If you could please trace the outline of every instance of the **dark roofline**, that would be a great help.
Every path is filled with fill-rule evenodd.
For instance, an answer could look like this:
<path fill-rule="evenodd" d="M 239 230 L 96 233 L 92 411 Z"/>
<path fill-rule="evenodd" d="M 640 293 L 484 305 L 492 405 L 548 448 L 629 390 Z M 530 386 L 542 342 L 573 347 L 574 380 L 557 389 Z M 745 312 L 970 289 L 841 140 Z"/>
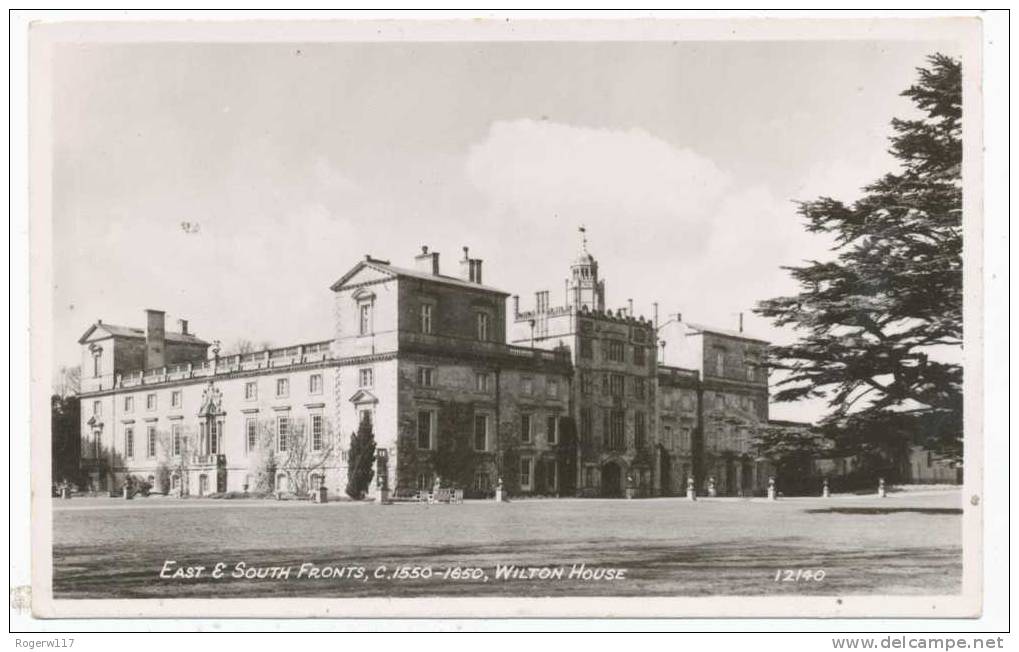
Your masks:
<path fill-rule="evenodd" d="M 389 261 L 369 257 L 364 260 L 360 261 L 329 288 L 333 291 L 337 291 L 357 272 L 366 267 L 392 275 L 397 278 L 403 278 L 454 286 L 470 290 L 474 290 L 509 298 L 510 293 L 488 286 L 471 282 L 455 277 L 444 275 L 435 275 L 392 265 Z"/>

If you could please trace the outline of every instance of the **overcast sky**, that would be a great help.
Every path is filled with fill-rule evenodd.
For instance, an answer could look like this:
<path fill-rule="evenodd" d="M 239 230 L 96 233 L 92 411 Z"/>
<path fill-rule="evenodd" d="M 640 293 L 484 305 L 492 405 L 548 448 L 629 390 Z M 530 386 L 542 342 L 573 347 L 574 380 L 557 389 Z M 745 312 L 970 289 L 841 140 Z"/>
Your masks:
<path fill-rule="evenodd" d="M 55 57 L 54 188 L 55 357 L 58 364 L 79 363 L 78 336 L 95 320 L 143 327 L 143 308 L 165 309 L 169 319 L 188 318 L 196 335 L 228 345 L 240 337 L 282 345 L 331 337 L 331 284 L 367 253 L 408 267 L 421 244 L 441 252 L 443 272 L 453 273 L 463 245 L 485 260 L 486 282 L 521 296 L 522 307 L 531 307 L 535 290 L 549 289 L 556 304 L 578 245 L 577 226 L 585 225 L 614 309 L 632 298 L 637 312 L 649 316 L 655 300 L 663 316 L 681 311 L 687 320 L 733 329 L 742 310 L 750 334 L 782 342 L 791 337 L 749 313 L 756 301 L 795 290 L 780 266 L 828 256 L 825 243 L 805 233 L 792 201 L 824 194 L 847 199 L 893 165 L 886 151 L 890 117 L 909 114 L 909 101 L 899 96 L 928 54 L 948 46 L 919 42 L 696 43 L 146 44 L 60 46 Z M 817 407 L 772 406 L 775 418 L 814 418 Z M 181 222 L 199 225 L 186 233 Z"/>

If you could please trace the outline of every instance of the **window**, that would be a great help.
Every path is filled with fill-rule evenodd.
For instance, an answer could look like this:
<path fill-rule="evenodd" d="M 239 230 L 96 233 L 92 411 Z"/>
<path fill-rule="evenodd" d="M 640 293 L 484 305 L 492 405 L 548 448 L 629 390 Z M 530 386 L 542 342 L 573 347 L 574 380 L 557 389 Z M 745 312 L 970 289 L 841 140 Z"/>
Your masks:
<path fill-rule="evenodd" d="M 133 428 L 127 428 L 125 431 L 125 455 L 129 458 L 134 458 L 134 435 Z"/>
<path fill-rule="evenodd" d="M 488 415 L 475 415 L 474 420 L 474 449 L 477 451 L 487 451 L 488 429 Z"/>
<path fill-rule="evenodd" d="M 253 400 L 257 399 L 257 381 L 250 381 L 245 384 L 244 396 L 246 400 Z"/>
<path fill-rule="evenodd" d="M 634 396 L 639 399 L 644 399 L 646 393 L 645 382 L 643 378 L 634 378 L 633 386 L 634 392 Z"/>
<path fill-rule="evenodd" d="M 602 374 L 602 394 L 606 396 L 610 394 L 610 381 L 609 374 Z"/>
<path fill-rule="evenodd" d="M 753 365 L 747 365 L 746 370 L 746 376 L 747 380 L 751 382 L 755 381 L 755 370 Z"/>
<path fill-rule="evenodd" d="M 476 313 L 476 335 L 478 340 L 483 341 L 489 341 L 490 319 L 488 313 L 480 313 Z"/>
<path fill-rule="evenodd" d="M 420 328 L 422 333 L 427 334 L 432 334 L 432 304 L 422 304 L 420 308 Z"/>
<path fill-rule="evenodd" d="M 434 377 L 434 369 L 429 367 L 417 367 L 417 381 L 419 386 L 430 387 L 433 385 Z"/>
<path fill-rule="evenodd" d="M 124 412 L 133 412 L 134 404 L 134 398 L 131 396 L 126 396 L 124 399 Z"/>
<path fill-rule="evenodd" d="M 521 414 L 521 429 L 520 434 L 522 442 L 527 443 L 531 441 L 531 414 Z"/>
<path fill-rule="evenodd" d="M 367 302 L 359 304 L 359 335 L 367 335 L 371 333 L 372 327 L 372 304 Z"/>
<path fill-rule="evenodd" d="M 311 416 L 311 436 L 312 450 L 317 452 L 323 450 L 323 416 L 320 414 L 315 414 Z"/>
<path fill-rule="evenodd" d="M 289 380 L 286 378 L 280 378 L 276 380 L 276 397 L 284 397 L 288 396 L 289 390 Z"/>
<path fill-rule="evenodd" d="M 417 474 L 417 488 L 420 490 L 428 490 L 432 489 L 433 483 L 432 474 L 425 472 Z"/>
<path fill-rule="evenodd" d="M 724 409 L 726 404 L 725 397 L 723 394 L 719 393 L 716 396 L 715 405 L 716 403 L 716 409 Z"/>
<path fill-rule="evenodd" d="M 309 376 L 309 393 L 315 395 L 322 393 L 322 374 L 313 374 Z"/>
<path fill-rule="evenodd" d="M 480 392 L 488 392 L 490 384 L 490 377 L 488 373 L 475 373 L 475 382 L 476 390 Z"/>
<path fill-rule="evenodd" d="M 552 379 L 548 379 L 546 383 L 546 394 L 550 397 L 557 398 L 559 394 L 559 386 L 558 381 Z"/>
<path fill-rule="evenodd" d="M 102 406 L 101 401 L 95 400 L 97 401 L 93 401 L 93 405 L 92 412 L 94 416 L 99 417 L 102 415 Z"/>
<path fill-rule="evenodd" d="M 476 470 L 474 473 L 474 489 L 478 492 L 488 492 L 491 488 L 491 483 L 489 473 L 483 470 Z"/>
<path fill-rule="evenodd" d="M 172 453 L 173 456 L 180 456 L 182 449 L 182 441 L 181 426 L 178 422 L 171 425 Z"/>
<path fill-rule="evenodd" d="M 373 386 L 373 368 L 363 368 L 359 370 L 358 380 L 359 382 L 359 387 L 364 388 L 369 388 Z"/>
<path fill-rule="evenodd" d="M 580 435 L 582 443 L 589 443 L 591 440 L 592 416 L 592 411 L 590 407 L 582 407 L 579 414 L 580 428 Z"/>
<path fill-rule="evenodd" d="M 622 397 L 624 394 L 624 385 L 625 381 L 623 374 L 610 374 L 610 396 Z"/>
<path fill-rule="evenodd" d="M 155 393 L 146 395 L 146 406 L 147 410 L 152 411 L 156 409 L 157 405 L 157 398 Z"/>
<path fill-rule="evenodd" d="M 258 433 L 257 422 L 255 418 L 247 418 L 245 424 L 245 428 L 247 452 L 251 452 L 256 450 L 257 446 Z"/>
<path fill-rule="evenodd" d="M 611 410 L 610 413 L 608 448 L 612 450 L 623 450 L 625 446 L 624 419 L 625 416 L 623 410 Z"/>
<path fill-rule="evenodd" d="M 692 432 L 691 428 L 687 427 L 680 427 L 680 446 L 685 450 L 690 450 L 692 446 Z"/>
<path fill-rule="evenodd" d="M 365 424 L 366 422 L 368 428 L 371 429 L 373 422 L 373 415 L 371 409 L 363 409 L 359 411 L 359 424 Z"/>
<path fill-rule="evenodd" d="M 555 416 L 548 416 L 547 419 L 547 429 L 546 427 L 547 441 L 550 444 L 556 444 L 558 440 L 558 418 Z"/>
<path fill-rule="evenodd" d="M 180 390 L 175 390 L 171 392 L 171 407 L 177 408 L 181 407 L 182 396 Z"/>
<path fill-rule="evenodd" d="M 579 349 L 581 358 L 589 359 L 593 357 L 593 343 L 590 338 L 580 337 Z"/>
<path fill-rule="evenodd" d="M 624 344 L 619 341 L 608 341 L 606 349 L 606 358 L 611 361 L 616 361 L 620 362 L 624 361 Z"/>
<path fill-rule="evenodd" d="M 97 352 L 93 352 L 93 378 L 99 378 L 101 371 L 101 366 L 100 362 L 101 358 L 100 354 Z"/>
<path fill-rule="evenodd" d="M 521 380 L 521 390 L 524 395 L 533 395 L 533 378 L 526 377 Z"/>
<path fill-rule="evenodd" d="M 155 426 L 147 426 L 147 458 L 153 458 L 156 454 L 156 431 Z"/>
<path fill-rule="evenodd" d="M 277 419 L 277 448 L 279 452 L 287 452 L 290 421 L 289 417 L 285 416 L 279 416 Z"/>
<path fill-rule="evenodd" d="M 646 350 L 644 346 L 638 345 L 634 345 L 633 352 L 633 361 L 635 365 L 640 366 L 646 366 Z"/>
<path fill-rule="evenodd" d="M 531 458 L 527 457 L 522 457 L 520 460 L 520 484 L 522 488 L 529 488 L 531 481 Z"/>
<path fill-rule="evenodd" d="M 671 450 L 674 446 L 674 442 L 672 438 L 672 430 L 671 426 L 663 426 L 662 433 L 662 445 L 667 449 Z"/>
<path fill-rule="evenodd" d="M 641 411 L 636 411 L 634 414 L 634 447 L 637 449 L 644 449 L 646 442 L 646 424 L 645 413 Z"/>
<path fill-rule="evenodd" d="M 431 449 L 432 445 L 432 440 L 433 412 L 429 411 L 419 411 L 417 421 L 417 449 Z"/>
<path fill-rule="evenodd" d="M 580 377 L 581 393 L 585 395 L 590 395 L 593 391 L 593 382 L 591 374 L 588 372 L 581 372 Z"/>
<path fill-rule="evenodd" d="M 595 476 L 596 468 L 593 466 L 586 466 L 584 472 L 584 487 L 596 487 Z"/>
<path fill-rule="evenodd" d="M 725 360 L 725 353 L 724 349 L 715 349 L 715 375 L 720 376 L 724 376 Z"/>

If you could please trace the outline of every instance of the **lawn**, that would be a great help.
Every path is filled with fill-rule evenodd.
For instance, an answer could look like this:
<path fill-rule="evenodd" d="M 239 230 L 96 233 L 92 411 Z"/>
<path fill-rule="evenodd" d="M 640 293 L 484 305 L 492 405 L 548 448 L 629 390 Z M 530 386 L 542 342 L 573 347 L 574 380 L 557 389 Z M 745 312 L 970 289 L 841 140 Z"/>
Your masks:
<path fill-rule="evenodd" d="M 961 499 L 958 491 L 934 491 L 876 497 L 790 498 L 777 501 L 734 499 L 564 500 L 525 500 L 502 504 L 469 501 L 461 505 L 331 503 L 323 506 L 304 502 L 185 500 L 152 497 L 127 502 L 109 498 L 54 500 L 54 593 L 56 598 L 120 598 L 314 596 L 318 597 L 468 595 L 558 596 L 648 595 L 653 596 L 914 594 L 921 595 L 957 594 L 961 589 Z M 498 577 L 497 568 L 539 568 L 552 579 Z M 173 570 L 205 567 L 196 577 L 172 578 Z M 623 569 L 623 578 L 594 579 L 609 569 Z M 242 573 L 264 573 L 266 578 L 231 577 L 242 561 Z M 574 565 L 584 564 L 588 576 L 569 578 Z M 216 563 L 223 563 L 223 577 L 211 576 Z"/>

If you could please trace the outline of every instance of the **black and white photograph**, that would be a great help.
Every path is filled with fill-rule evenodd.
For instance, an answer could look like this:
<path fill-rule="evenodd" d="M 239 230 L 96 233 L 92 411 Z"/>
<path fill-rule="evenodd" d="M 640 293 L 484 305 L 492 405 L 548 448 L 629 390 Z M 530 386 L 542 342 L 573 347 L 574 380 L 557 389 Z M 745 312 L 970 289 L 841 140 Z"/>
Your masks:
<path fill-rule="evenodd" d="M 980 617 L 983 607 L 983 459 L 983 237 L 980 20 L 948 17 L 923 20 L 563 21 L 220 23 L 96 22 L 37 24 L 30 29 L 32 320 L 32 609 L 36 617 L 914 617 Z"/>

